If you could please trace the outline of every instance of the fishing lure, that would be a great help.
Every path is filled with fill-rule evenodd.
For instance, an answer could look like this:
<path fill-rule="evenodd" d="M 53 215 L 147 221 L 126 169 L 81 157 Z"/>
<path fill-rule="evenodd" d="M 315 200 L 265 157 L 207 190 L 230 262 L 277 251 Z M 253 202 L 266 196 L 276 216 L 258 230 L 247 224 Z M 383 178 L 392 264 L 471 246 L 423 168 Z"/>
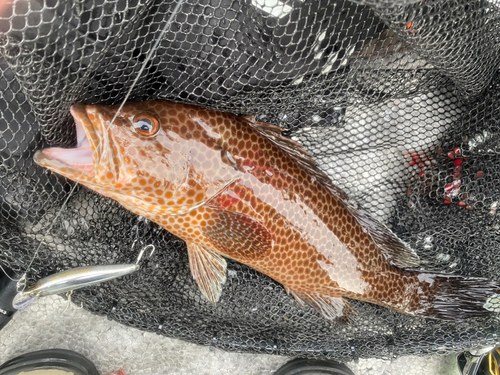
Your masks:
<path fill-rule="evenodd" d="M 153 245 L 148 245 L 141 250 L 135 263 L 131 264 L 101 265 L 75 268 L 57 273 L 43 278 L 21 291 L 15 296 L 12 304 L 15 309 L 21 309 L 27 306 L 40 297 L 71 292 L 78 289 L 101 283 L 130 274 L 138 270 L 140 267 L 139 263 L 143 255 L 146 250 L 151 250 L 150 257 L 155 249 Z"/>

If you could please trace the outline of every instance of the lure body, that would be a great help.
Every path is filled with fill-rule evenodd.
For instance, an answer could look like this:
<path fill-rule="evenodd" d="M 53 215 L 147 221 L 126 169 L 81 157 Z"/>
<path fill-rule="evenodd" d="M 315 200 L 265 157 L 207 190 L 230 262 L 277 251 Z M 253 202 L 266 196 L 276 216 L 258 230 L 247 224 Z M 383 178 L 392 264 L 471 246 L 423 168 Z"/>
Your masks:
<path fill-rule="evenodd" d="M 355 310 L 343 296 L 381 305 L 402 313 L 444 319 L 457 319 L 488 314 L 483 306 L 487 299 L 499 290 L 497 282 L 404 270 L 419 265 L 418 256 L 386 227 L 353 202 L 322 173 L 300 145 L 282 136 L 278 127 L 246 118 L 186 105 L 161 101 L 126 104 L 113 122 L 118 107 L 74 105 L 71 110 L 77 126 L 78 147 L 74 149 L 49 148 L 36 153 L 35 159 L 37 163 L 118 201 L 129 210 L 150 219 L 184 240 L 188 249 L 191 271 L 205 297 L 214 303 L 219 299 L 226 276 L 225 256 L 245 264 L 280 282 L 298 301 L 310 304 L 328 319 L 348 322 L 356 316 Z"/>
<path fill-rule="evenodd" d="M 14 308 L 20 309 L 28 305 L 36 298 L 50 295 L 66 293 L 74 290 L 108 281 L 120 277 L 133 273 L 139 269 L 139 264 L 118 264 L 116 265 L 109 265 L 82 267 L 75 268 L 48 276 L 41 279 L 29 286 L 23 291 L 17 294 L 14 299 L 13 304 Z"/>

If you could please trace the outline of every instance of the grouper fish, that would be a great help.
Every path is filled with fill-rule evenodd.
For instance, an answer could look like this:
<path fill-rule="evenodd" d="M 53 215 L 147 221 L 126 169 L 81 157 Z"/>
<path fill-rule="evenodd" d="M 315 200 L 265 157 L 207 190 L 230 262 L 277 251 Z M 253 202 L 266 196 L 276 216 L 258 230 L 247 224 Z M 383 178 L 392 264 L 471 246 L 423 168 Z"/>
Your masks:
<path fill-rule="evenodd" d="M 214 303 L 219 300 L 226 277 L 226 257 L 243 263 L 279 282 L 301 304 L 308 303 L 327 319 L 347 323 L 356 318 L 356 311 L 345 297 L 375 304 L 409 315 L 448 320 L 482 316 L 492 313 L 484 307 L 500 289 L 499 282 L 411 270 L 419 265 L 418 255 L 386 227 L 334 185 L 299 144 L 283 136 L 279 127 L 244 117 L 166 101 L 126 103 L 115 118 L 118 106 L 74 104 L 71 109 L 77 128 L 78 146 L 72 149 L 48 148 L 37 152 L 34 158 L 38 164 L 117 201 L 127 209 L 153 221 L 186 242 L 191 272 L 205 298 Z"/>

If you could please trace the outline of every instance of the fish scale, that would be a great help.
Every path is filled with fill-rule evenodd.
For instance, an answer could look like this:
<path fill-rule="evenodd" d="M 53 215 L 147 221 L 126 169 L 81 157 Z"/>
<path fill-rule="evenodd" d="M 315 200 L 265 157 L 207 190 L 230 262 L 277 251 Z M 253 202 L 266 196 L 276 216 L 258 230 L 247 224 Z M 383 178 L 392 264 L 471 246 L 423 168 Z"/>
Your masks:
<path fill-rule="evenodd" d="M 278 127 L 258 122 L 252 117 L 240 117 L 187 105 L 162 101 L 127 103 L 113 121 L 117 106 L 73 105 L 72 110 L 79 134 L 84 130 L 88 141 L 75 149 L 46 149 L 36 153 L 35 162 L 119 202 L 126 208 L 157 223 L 186 242 L 192 273 L 205 297 L 215 304 L 220 297 L 226 277 L 226 257 L 239 261 L 269 276 L 280 283 L 301 303 L 309 303 L 327 319 L 350 323 L 357 315 L 354 309 L 343 297 L 374 303 L 405 314 L 442 319 L 460 319 L 491 314 L 484 306 L 487 300 L 500 289 L 495 281 L 406 270 L 419 264 L 418 256 L 387 228 L 335 187 L 299 144 L 282 136 Z M 73 156 L 77 154 L 92 162 L 78 163 Z"/>

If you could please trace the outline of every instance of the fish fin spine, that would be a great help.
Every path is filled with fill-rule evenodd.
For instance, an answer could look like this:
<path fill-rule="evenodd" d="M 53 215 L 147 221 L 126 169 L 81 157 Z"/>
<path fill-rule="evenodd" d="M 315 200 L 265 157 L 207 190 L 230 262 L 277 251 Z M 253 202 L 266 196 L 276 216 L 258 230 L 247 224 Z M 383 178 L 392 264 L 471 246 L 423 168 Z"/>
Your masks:
<path fill-rule="evenodd" d="M 254 130 L 291 156 L 294 160 L 298 162 L 300 166 L 313 174 L 319 173 L 323 175 L 322 178 L 328 179 L 327 175 L 325 174 L 317 168 L 317 164 L 312 157 L 312 156 L 300 143 L 293 140 L 282 135 L 283 129 L 278 126 L 266 123 L 254 121 L 248 121 L 246 118 L 245 120 Z"/>
<path fill-rule="evenodd" d="M 192 275 L 199 287 L 201 292 L 206 299 L 214 304 L 218 302 L 222 291 L 222 287 L 226 280 L 227 266 L 226 260 L 218 254 L 209 250 L 202 246 L 194 243 L 188 243 L 187 245 L 190 268 Z"/>
<path fill-rule="evenodd" d="M 316 310 L 326 319 L 341 324 L 349 324 L 357 318 L 357 313 L 354 307 L 342 297 L 335 297 L 324 295 L 302 292 L 291 291 L 291 293 L 300 305 L 303 306 L 305 302 Z"/>
<path fill-rule="evenodd" d="M 267 136 L 281 136 L 282 132 L 283 132 L 283 128 L 279 127 L 279 126 L 267 123 L 257 121 L 257 117 L 254 115 L 250 116 L 242 116 L 241 118 L 245 121 L 251 126 L 255 129 L 262 133 L 263 133 Z M 287 139 L 289 138 L 284 138 Z"/>
<path fill-rule="evenodd" d="M 290 295 L 291 294 L 300 306 L 303 307 L 305 306 L 305 302 L 304 301 L 298 294 L 291 290 L 290 289 L 289 291 L 287 287 L 287 293 L 288 291 Z"/>
<path fill-rule="evenodd" d="M 420 263 L 420 259 L 414 250 L 397 237 L 389 228 L 377 220 L 365 209 L 353 203 L 354 202 L 346 202 L 346 207 L 351 214 L 362 227 L 364 231 L 368 234 L 390 264 L 402 268 L 417 267 Z"/>

